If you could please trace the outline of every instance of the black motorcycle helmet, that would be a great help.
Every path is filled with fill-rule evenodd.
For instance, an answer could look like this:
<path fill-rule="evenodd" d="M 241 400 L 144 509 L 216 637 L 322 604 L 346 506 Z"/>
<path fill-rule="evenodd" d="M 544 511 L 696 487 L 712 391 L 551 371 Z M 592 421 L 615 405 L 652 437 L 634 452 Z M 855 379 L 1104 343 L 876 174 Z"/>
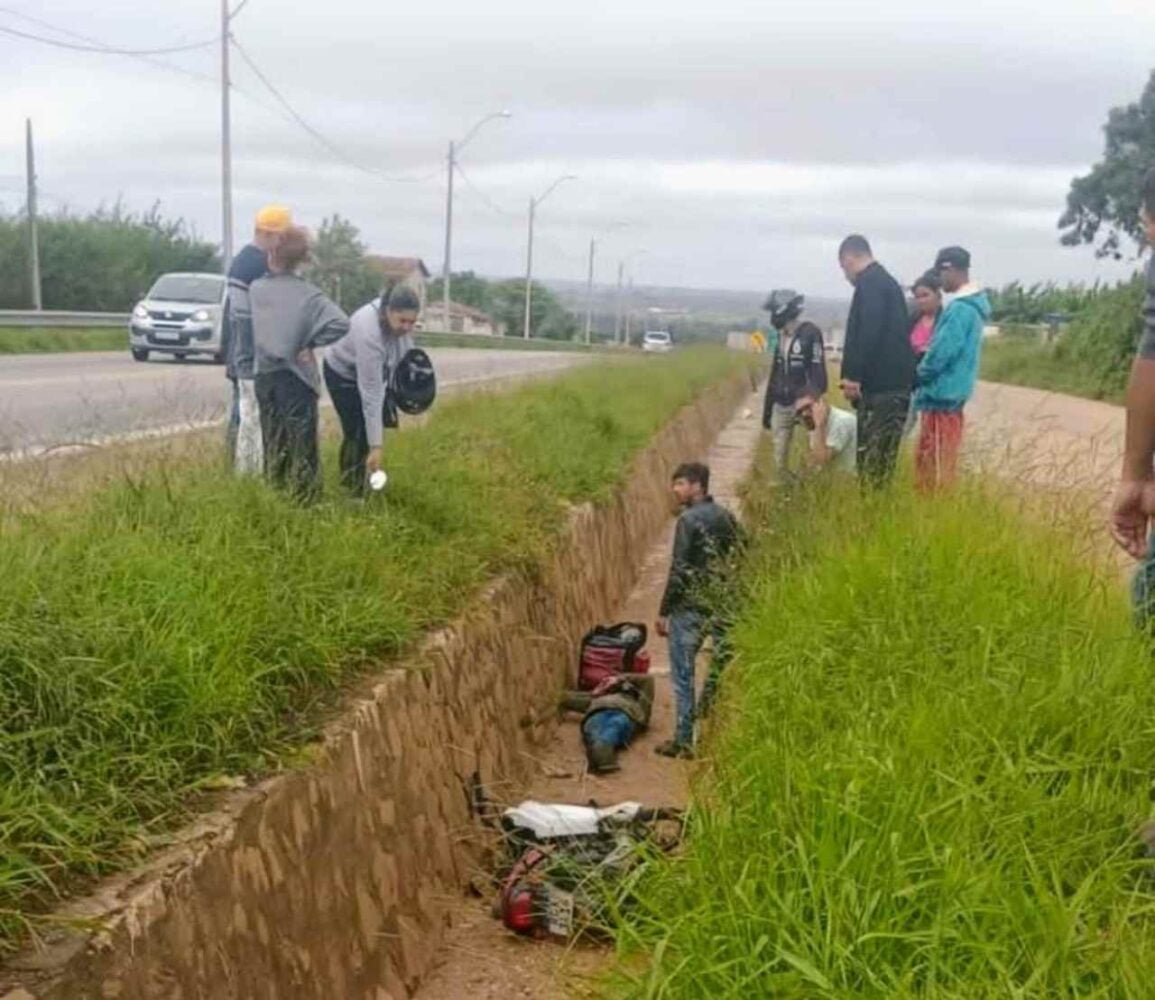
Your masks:
<path fill-rule="evenodd" d="M 432 362 L 427 353 L 418 347 L 406 352 L 398 363 L 392 377 L 391 395 L 398 408 L 406 414 L 415 415 L 423 413 L 430 408 L 436 398 L 436 377 Z"/>
<path fill-rule="evenodd" d="M 778 330 L 782 330 L 786 324 L 800 316 L 805 302 L 805 296 L 791 289 L 775 289 L 770 295 L 763 307 L 770 315 L 772 325 Z"/>

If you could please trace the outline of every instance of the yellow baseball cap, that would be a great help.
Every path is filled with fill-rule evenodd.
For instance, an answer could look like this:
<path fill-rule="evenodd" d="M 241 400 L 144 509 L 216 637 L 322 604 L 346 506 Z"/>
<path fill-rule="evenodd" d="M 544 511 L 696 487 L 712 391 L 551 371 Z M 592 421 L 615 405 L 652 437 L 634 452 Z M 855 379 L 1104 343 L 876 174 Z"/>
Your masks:
<path fill-rule="evenodd" d="M 288 229 L 293 224 L 290 209 L 282 205 L 271 204 L 262 208 L 256 215 L 255 228 L 260 231 L 275 233 L 281 233 Z"/>

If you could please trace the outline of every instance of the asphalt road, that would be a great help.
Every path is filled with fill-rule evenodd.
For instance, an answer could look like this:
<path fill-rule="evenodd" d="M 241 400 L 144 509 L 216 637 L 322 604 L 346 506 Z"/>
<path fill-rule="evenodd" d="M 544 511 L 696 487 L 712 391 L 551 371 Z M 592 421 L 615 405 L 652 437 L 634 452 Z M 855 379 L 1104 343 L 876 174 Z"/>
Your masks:
<path fill-rule="evenodd" d="M 52 447 L 138 432 L 207 423 L 224 417 L 229 399 L 229 387 L 222 367 L 198 361 L 180 362 L 166 360 L 136 363 L 124 352 L 94 352 L 45 355 L 12 355 L 0 357 L 0 452 Z M 558 371 L 585 362 L 589 356 L 574 353 L 442 348 L 430 350 L 442 386 L 521 375 Z"/>

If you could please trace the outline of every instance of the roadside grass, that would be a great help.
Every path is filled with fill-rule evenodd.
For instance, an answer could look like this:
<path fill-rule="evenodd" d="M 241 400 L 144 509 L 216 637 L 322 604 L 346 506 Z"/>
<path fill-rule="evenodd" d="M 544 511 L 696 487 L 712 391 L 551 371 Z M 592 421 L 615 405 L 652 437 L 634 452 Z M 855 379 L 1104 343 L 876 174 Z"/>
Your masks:
<path fill-rule="evenodd" d="M 121 328 L 6 328 L 0 327 L 0 354 L 70 353 L 75 352 L 123 350 L 128 353 L 128 335 L 126 330 Z"/>
<path fill-rule="evenodd" d="M 128 354 L 128 333 L 122 328 L 0 328 L 0 354 L 61 353 L 122 350 Z M 424 346 L 508 350 L 553 351 L 584 351 L 614 349 L 603 345 L 588 346 L 583 343 L 512 337 L 501 337 L 432 332 L 416 334 L 416 342 Z"/>
<path fill-rule="evenodd" d="M 1044 344 L 1035 339 L 1020 337 L 991 338 L 983 347 L 981 377 L 989 381 L 1036 388 L 1119 404 L 1123 402 L 1125 392 L 1126 368 L 1106 373 L 1087 366 L 1066 355 L 1057 344 Z"/>
<path fill-rule="evenodd" d="M 0 508 L 0 885 L 0 950 L 13 946 L 54 900 L 93 877 L 129 862 L 154 838 L 186 818 L 195 794 L 227 777 L 267 773 L 313 736 L 348 680 L 411 648 L 422 631 L 451 619 L 495 574 L 536 570 L 548 553 L 571 504 L 604 498 L 621 482 L 633 457 L 675 412 L 706 387 L 749 363 L 740 355 L 715 349 L 609 363 L 504 393 L 446 400 L 425 425 L 391 437 L 387 444 L 390 491 L 363 504 L 342 498 L 335 482 L 335 447 L 326 444 L 326 500 L 302 510 L 259 482 L 237 481 L 200 453 L 125 469 L 122 479 L 62 505 L 31 511 L 21 500 Z"/>
<path fill-rule="evenodd" d="M 705 742 L 684 855 L 652 865 L 616 932 L 623 956 L 614 996 L 655 1000 L 750 998 L 976 1000 L 1150 997 L 1155 972 L 1155 871 L 1141 856 L 1137 830 L 1150 816 L 1155 730 L 1151 647 L 1133 632 L 1115 570 L 1077 501 L 1052 500 L 1043 519 L 1035 506 L 975 482 L 933 502 L 914 496 L 907 483 L 875 498 L 860 496 L 855 484 L 824 481 L 762 504 L 722 704 Z"/>

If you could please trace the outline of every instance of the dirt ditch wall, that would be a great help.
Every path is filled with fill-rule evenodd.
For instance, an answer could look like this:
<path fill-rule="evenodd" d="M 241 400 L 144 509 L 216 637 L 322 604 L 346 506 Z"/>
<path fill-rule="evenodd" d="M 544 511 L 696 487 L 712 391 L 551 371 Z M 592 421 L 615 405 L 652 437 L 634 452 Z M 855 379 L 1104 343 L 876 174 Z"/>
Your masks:
<path fill-rule="evenodd" d="M 401 1000 L 416 988 L 440 945 L 447 925 L 443 901 L 460 892 L 474 863 L 467 782 L 476 769 L 490 787 L 513 794 L 532 770 L 534 750 L 550 732 L 558 691 L 574 673 L 576 644 L 586 629 L 610 615 L 628 592 L 641 559 L 668 516 L 668 477 L 675 463 L 700 457 L 751 388 L 743 375 L 714 387 L 678 415 L 637 459 L 627 484 L 607 504 L 577 508 L 550 566 L 535 578 L 508 578 L 493 585 L 460 620 L 433 636 L 404 667 L 387 671 L 329 728 L 310 765 L 233 794 L 218 812 L 201 820 L 144 868 L 107 882 L 98 893 L 60 912 L 76 929 L 46 939 L 39 950 L 20 956 L 0 971 L 0 1000 Z"/>

